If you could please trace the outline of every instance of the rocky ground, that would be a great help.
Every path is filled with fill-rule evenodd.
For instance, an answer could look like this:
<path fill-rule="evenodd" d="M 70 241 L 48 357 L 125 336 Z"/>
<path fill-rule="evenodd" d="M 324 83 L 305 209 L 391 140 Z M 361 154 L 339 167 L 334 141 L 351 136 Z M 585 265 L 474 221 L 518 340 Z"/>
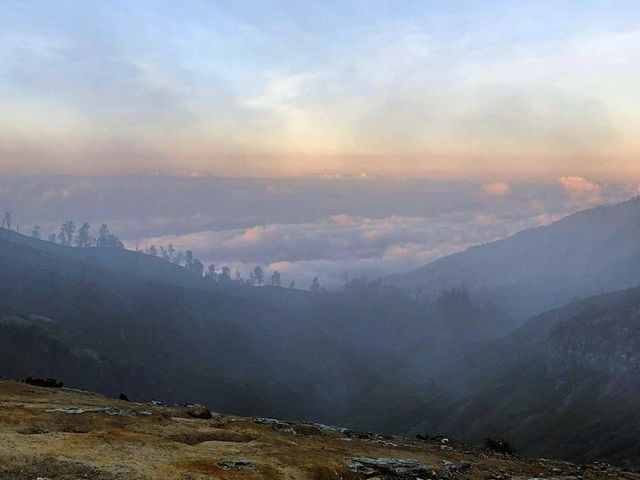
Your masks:
<path fill-rule="evenodd" d="M 525 479 L 544 478 L 567 479 L 640 479 L 639 475 L 602 464 L 579 466 L 565 462 L 542 459 L 524 459 L 471 447 L 443 437 L 412 439 L 379 435 L 316 424 L 260 418 L 245 418 L 208 412 L 204 409 L 135 403 L 69 389 L 39 387 L 12 381 L 0 381 L 0 479 L 23 480 L 83 479 L 110 480 L 165 479 L 169 480 L 286 478 L 291 479 L 430 479 Z"/>

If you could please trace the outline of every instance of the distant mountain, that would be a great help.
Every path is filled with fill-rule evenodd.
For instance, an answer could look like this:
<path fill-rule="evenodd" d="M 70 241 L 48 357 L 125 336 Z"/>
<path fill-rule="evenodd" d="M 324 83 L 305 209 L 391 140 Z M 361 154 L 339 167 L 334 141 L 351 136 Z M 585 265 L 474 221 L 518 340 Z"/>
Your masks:
<path fill-rule="evenodd" d="M 352 418 L 358 425 L 358 417 L 369 426 L 375 417 L 373 428 L 406 433 L 446 433 L 477 443 L 490 436 L 507 438 L 525 455 L 536 457 L 554 454 L 575 461 L 603 460 L 636 468 L 640 466 L 639 414 L 640 394 L 640 287 L 582 300 L 531 318 L 525 325 L 507 337 L 478 344 L 461 352 L 419 388 L 399 390 L 385 402 L 381 391 L 394 391 L 394 383 L 382 384 L 367 397 L 375 400 L 360 405 L 357 412 L 366 412 L 366 418 L 354 411 Z"/>
<path fill-rule="evenodd" d="M 489 299 L 514 317 L 525 319 L 529 316 L 567 303 L 576 297 L 585 297 L 637 285 L 640 281 L 640 196 L 612 206 L 602 206 L 582 211 L 564 218 L 548 226 L 529 229 L 502 240 L 479 246 L 440 259 L 409 273 L 391 276 L 384 279 L 386 283 L 408 290 L 423 289 L 426 293 L 437 294 L 443 290 L 462 285 L 481 297 Z"/>

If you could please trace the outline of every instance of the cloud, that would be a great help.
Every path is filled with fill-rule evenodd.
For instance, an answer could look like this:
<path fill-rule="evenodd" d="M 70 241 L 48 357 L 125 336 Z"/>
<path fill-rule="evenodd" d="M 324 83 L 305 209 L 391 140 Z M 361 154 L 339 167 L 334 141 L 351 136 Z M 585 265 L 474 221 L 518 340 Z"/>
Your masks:
<path fill-rule="evenodd" d="M 603 199 L 601 186 L 591 182 L 581 176 L 565 176 L 558 179 L 572 202 L 593 204 L 602 203 Z"/>
<path fill-rule="evenodd" d="M 580 176 L 567 176 L 559 178 L 559 180 L 567 192 L 572 193 L 599 192 L 602 189 L 597 185 Z"/>
<path fill-rule="evenodd" d="M 595 183 L 578 176 L 568 176 L 552 183 L 511 183 L 507 201 L 497 201 L 483 193 L 483 183 L 392 179 L 377 177 L 362 181 L 354 177 L 328 178 L 267 179 L 163 177 L 124 177 L 0 176 L 0 206 L 12 207 L 23 232 L 39 224 L 44 236 L 58 231 L 61 223 L 69 219 L 78 223 L 88 221 L 94 230 L 103 222 L 131 248 L 172 243 L 179 250 L 191 249 L 201 261 L 219 266 L 228 265 L 246 273 L 258 263 L 269 270 L 280 269 L 285 285 L 294 279 L 299 286 L 308 287 L 314 275 L 319 275 L 324 286 L 333 287 L 341 285 L 343 271 L 349 271 L 352 278 L 362 276 L 372 279 L 389 274 L 413 269 L 448 254 L 507 236 L 525 228 L 547 224 L 567 214 L 591 205 L 594 198 L 614 203 L 636 194 L 637 183 L 627 185 Z"/>
<path fill-rule="evenodd" d="M 511 188 L 508 183 L 502 182 L 496 182 L 492 183 L 486 184 L 482 187 L 485 193 L 492 196 L 502 197 L 510 192 Z"/>
<path fill-rule="evenodd" d="M 461 214 L 445 215 L 429 218 L 392 216 L 377 218 L 339 214 L 309 222 L 292 224 L 275 223 L 238 230 L 211 230 L 172 236 L 148 238 L 141 242 L 142 247 L 171 243 L 178 249 L 193 249 L 203 261 L 221 266 L 225 264 L 237 266 L 243 271 L 249 271 L 254 264 L 268 265 L 270 269 L 277 268 L 283 274 L 301 273 L 304 269 L 320 269 L 329 285 L 337 284 L 344 270 L 352 271 L 357 275 L 381 275 L 395 271 L 412 269 L 447 254 L 462 250 L 472 245 L 501 238 L 525 227 L 538 224 L 533 218 L 516 222 L 491 215 L 473 215 Z"/>

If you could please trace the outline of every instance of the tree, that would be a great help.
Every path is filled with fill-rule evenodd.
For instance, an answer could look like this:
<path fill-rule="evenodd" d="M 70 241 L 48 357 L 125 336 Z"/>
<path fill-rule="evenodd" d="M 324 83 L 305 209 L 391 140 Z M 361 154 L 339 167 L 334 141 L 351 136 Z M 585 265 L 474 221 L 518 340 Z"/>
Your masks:
<path fill-rule="evenodd" d="M 271 278 L 271 285 L 273 286 L 280 287 L 281 282 L 281 278 L 280 273 L 276 270 L 275 270 L 272 275 Z"/>
<path fill-rule="evenodd" d="M 191 250 L 186 250 L 184 254 L 184 266 L 189 270 L 192 268 L 194 260 L 193 253 Z"/>
<path fill-rule="evenodd" d="M 171 260 L 170 255 L 167 249 L 162 245 L 160 247 L 160 252 L 161 256 L 164 260 L 169 261 Z"/>
<path fill-rule="evenodd" d="M 148 254 L 152 256 L 156 256 L 158 255 L 158 251 L 156 247 L 152 244 L 149 248 L 148 250 Z"/>
<path fill-rule="evenodd" d="M 295 281 L 292 280 L 289 285 L 289 288 L 293 289 L 294 287 L 295 289 Z"/>
<path fill-rule="evenodd" d="M 207 268 L 206 278 L 208 278 L 212 280 L 216 280 L 217 275 L 215 270 L 215 266 L 214 264 L 210 264 Z"/>
<path fill-rule="evenodd" d="M 99 230 L 99 235 L 96 241 L 96 246 L 102 248 L 124 248 L 124 244 L 113 234 L 111 234 L 106 224 L 102 224 Z"/>
<path fill-rule="evenodd" d="M 264 279 L 264 273 L 262 269 L 258 264 L 253 270 L 251 273 L 251 278 L 253 282 L 260 286 L 263 283 Z"/>
<path fill-rule="evenodd" d="M 69 220 L 60 227 L 60 231 L 58 235 L 59 241 L 61 245 L 70 246 L 72 245 L 72 241 L 75 230 L 75 226 L 73 221 Z"/>
<path fill-rule="evenodd" d="M 48 237 L 48 241 L 52 243 L 57 243 L 57 237 L 55 233 L 50 233 Z"/>
<path fill-rule="evenodd" d="M 33 238 L 40 239 L 41 237 L 41 235 L 40 226 L 36 225 L 37 226 L 34 226 L 32 230 L 31 235 Z"/>
<path fill-rule="evenodd" d="M 194 259 L 190 268 L 190 270 L 200 277 L 202 277 L 204 273 L 204 265 L 200 260 L 196 259 Z"/>
<path fill-rule="evenodd" d="M 231 272 L 230 267 L 226 266 L 224 267 L 223 267 L 220 275 L 219 276 L 219 280 L 225 282 L 231 281 Z"/>
<path fill-rule="evenodd" d="M 236 267 L 234 278 L 235 282 L 240 283 L 241 283 L 244 281 L 240 270 L 239 267 Z"/>
<path fill-rule="evenodd" d="M 6 209 L 2 220 L 2 228 L 6 228 L 7 230 L 11 230 L 12 226 L 12 210 L 10 209 Z"/>
<path fill-rule="evenodd" d="M 88 223 L 84 222 L 78 231 L 78 235 L 76 237 L 76 247 L 86 248 L 91 246 L 90 227 Z"/>
<path fill-rule="evenodd" d="M 182 251 L 177 251 L 177 252 L 173 257 L 173 263 L 177 264 L 178 265 L 182 265 L 184 261 L 184 255 Z"/>
<path fill-rule="evenodd" d="M 320 292 L 320 284 L 319 280 L 317 276 L 315 276 L 312 281 L 311 287 L 310 288 L 311 292 L 317 293 Z"/>

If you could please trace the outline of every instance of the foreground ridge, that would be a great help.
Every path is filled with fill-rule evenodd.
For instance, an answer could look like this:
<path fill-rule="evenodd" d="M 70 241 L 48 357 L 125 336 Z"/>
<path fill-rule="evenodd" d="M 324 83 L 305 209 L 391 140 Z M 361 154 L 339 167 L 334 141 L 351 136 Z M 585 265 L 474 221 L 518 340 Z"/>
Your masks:
<path fill-rule="evenodd" d="M 113 399 L 99 395 L 65 388 L 47 388 L 11 381 L 0 380 L 0 479 L 27 480 L 88 478 L 98 480 L 127 479 L 174 479 L 179 480 L 259 478 L 320 479 L 340 478 L 345 479 L 523 479 L 544 478 L 567 479 L 640 479 L 640 475 L 603 464 L 580 466 L 561 461 L 524 459 L 473 447 L 442 437 L 425 437 L 414 439 L 360 432 L 315 423 L 289 422 L 266 418 L 250 418 L 219 414 L 203 415 L 202 408 L 162 406 L 156 402 L 145 404 Z"/>

